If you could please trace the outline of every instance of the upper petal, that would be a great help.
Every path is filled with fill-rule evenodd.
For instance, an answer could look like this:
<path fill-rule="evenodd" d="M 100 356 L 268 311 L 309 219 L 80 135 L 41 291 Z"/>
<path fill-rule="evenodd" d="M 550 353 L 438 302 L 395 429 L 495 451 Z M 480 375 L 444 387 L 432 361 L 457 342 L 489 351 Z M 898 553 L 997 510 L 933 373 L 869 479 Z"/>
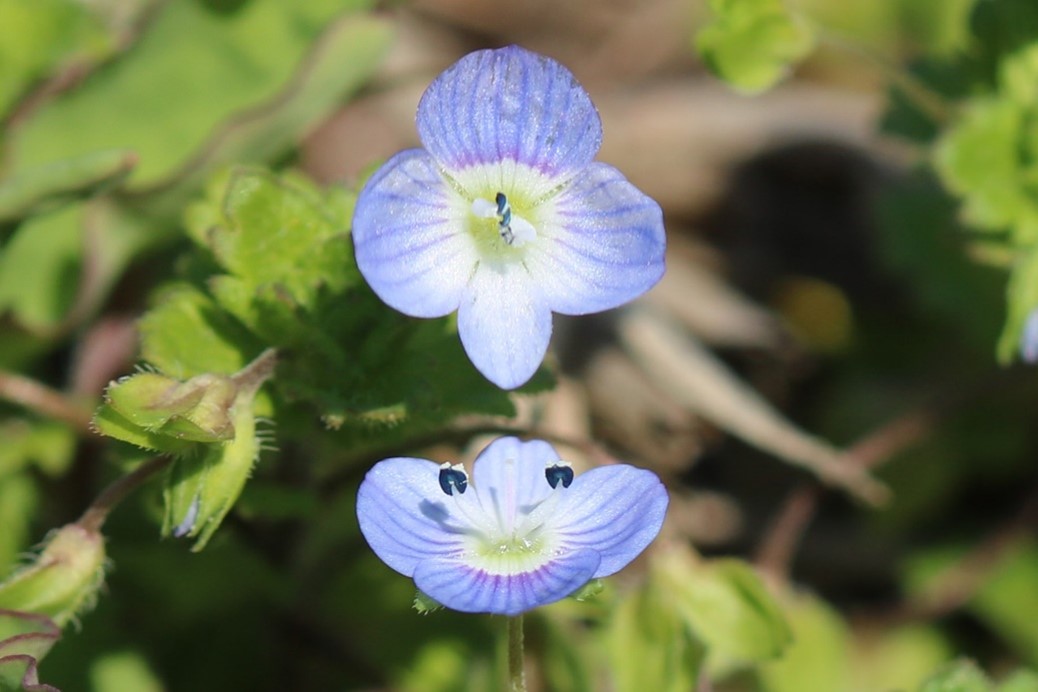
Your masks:
<path fill-rule="evenodd" d="M 569 549 L 591 549 L 601 554 L 601 563 L 593 577 L 605 577 L 619 571 L 645 549 L 658 534 L 662 525 L 668 504 L 668 497 L 665 489 L 655 473 L 624 464 L 617 464 L 593 469 L 577 476 L 557 507 L 553 527 L 562 544 Z"/>
<path fill-rule="evenodd" d="M 545 177 L 544 190 L 526 192 L 536 196 L 569 179 L 592 161 L 600 146 L 602 133 L 599 116 L 589 97 L 570 71 L 554 60 L 515 46 L 500 49 L 476 51 L 464 57 L 443 73 L 428 87 L 419 104 L 417 115 L 417 128 L 423 144 L 438 162 L 452 174 L 484 163 L 515 162 L 533 168 Z M 509 179 L 487 182 L 499 189 L 512 189 Z M 514 173 L 516 167 L 505 165 L 498 172 L 506 178 Z"/>
<path fill-rule="evenodd" d="M 458 332 L 465 350 L 473 364 L 486 378 L 503 389 L 513 389 L 525 383 L 535 372 L 545 356 L 552 331 L 551 310 L 544 305 L 538 289 L 521 263 L 485 260 L 479 263 L 462 298 L 458 314 Z"/>
<path fill-rule="evenodd" d="M 416 566 L 421 560 L 459 553 L 464 549 L 464 531 L 471 527 L 470 521 L 459 515 L 454 499 L 444 494 L 438 484 L 438 466 L 433 462 L 423 459 L 398 457 L 380 461 L 367 474 L 358 491 L 357 514 L 361 531 L 373 551 L 390 567 L 407 576 L 412 576 Z M 467 493 L 456 500 L 475 503 Z"/>
<path fill-rule="evenodd" d="M 534 570 L 511 573 L 491 573 L 468 566 L 463 560 L 447 558 L 427 560 L 419 564 L 414 574 L 415 585 L 423 592 L 446 607 L 463 612 L 482 612 L 514 616 L 533 608 L 559 600 L 569 595 L 589 581 L 599 567 L 599 555 L 592 550 L 578 550 L 558 556 Z"/>
<path fill-rule="evenodd" d="M 463 291 L 477 260 L 477 254 L 465 226 L 466 204 L 445 182 L 434 160 L 424 151 L 415 149 L 401 152 L 389 160 L 367 183 L 357 199 L 352 231 L 358 268 L 376 294 L 394 309 L 415 317 L 441 317 L 457 309 Z"/>
<path fill-rule="evenodd" d="M 610 309 L 630 301 L 648 290 L 659 281 L 664 271 L 665 235 L 661 208 L 657 203 L 632 185 L 614 167 L 595 162 L 556 197 L 541 206 L 538 228 L 543 237 L 529 247 L 526 262 L 548 305 L 555 312 L 573 315 L 586 314 Z"/>
<path fill-rule="evenodd" d="M 544 470 L 546 464 L 559 460 L 558 454 L 549 443 L 538 440 L 523 442 L 513 437 L 504 437 L 496 440 L 480 453 L 473 466 L 473 481 L 481 503 L 486 514 L 496 517 L 502 527 L 513 527 L 518 512 L 527 513 L 547 496 L 551 489 L 545 477 Z"/>

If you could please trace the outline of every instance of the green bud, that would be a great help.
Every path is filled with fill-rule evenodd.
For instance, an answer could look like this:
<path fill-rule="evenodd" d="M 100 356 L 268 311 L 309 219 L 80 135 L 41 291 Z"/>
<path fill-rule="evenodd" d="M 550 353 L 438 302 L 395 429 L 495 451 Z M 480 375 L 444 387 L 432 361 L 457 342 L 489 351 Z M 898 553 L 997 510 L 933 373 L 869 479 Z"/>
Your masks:
<path fill-rule="evenodd" d="M 146 372 L 122 379 L 110 385 L 106 393 L 106 403 L 133 424 L 150 432 L 155 432 L 190 441 L 211 442 L 234 438 L 234 430 L 230 413 L 238 388 L 230 376 L 205 373 L 182 382 L 160 374 Z"/>
<path fill-rule="evenodd" d="M 233 439 L 204 446 L 201 456 L 186 456 L 176 459 L 170 468 L 164 492 L 165 508 L 163 535 L 196 538 L 192 551 L 203 549 L 240 496 L 260 451 L 260 443 L 256 435 L 256 424 L 253 404 L 260 385 L 273 373 L 274 351 L 267 351 L 240 372 L 227 379 L 234 388 L 235 395 L 230 405 L 223 408 L 229 416 L 228 426 L 233 432 Z M 203 410 L 208 404 L 204 395 L 191 410 Z M 223 403 L 214 398 L 215 405 L 223 407 Z"/>
<path fill-rule="evenodd" d="M 103 537 L 99 533 L 71 523 L 52 533 L 36 560 L 18 570 L 0 584 L 0 608 L 49 616 L 58 626 L 63 626 L 83 611 L 93 606 L 104 578 L 105 554 Z"/>

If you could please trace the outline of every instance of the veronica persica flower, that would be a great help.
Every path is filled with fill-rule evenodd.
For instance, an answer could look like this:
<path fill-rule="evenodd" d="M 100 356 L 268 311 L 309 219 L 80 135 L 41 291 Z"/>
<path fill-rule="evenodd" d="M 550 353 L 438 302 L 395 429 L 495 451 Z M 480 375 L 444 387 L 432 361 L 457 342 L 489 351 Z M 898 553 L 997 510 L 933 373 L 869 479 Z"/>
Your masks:
<path fill-rule="evenodd" d="M 543 360 L 552 330 L 552 312 L 578 316 L 617 307 L 644 293 L 662 278 L 665 242 L 661 208 L 609 165 L 593 162 L 603 137 L 599 116 L 587 94 L 568 70 L 553 60 L 514 46 L 469 54 L 438 77 L 428 88 L 417 107 L 417 129 L 424 148 L 404 151 L 393 157 L 370 179 L 357 200 L 353 229 L 357 266 L 377 295 L 391 307 L 414 317 L 441 317 L 458 310 L 458 332 L 470 360 L 488 379 L 504 389 L 525 384 Z"/>
<path fill-rule="evenodd" d="M 417 588 L 439 603 L 454 610 L 512 615 L 564 598 L 593 579 L 612 575 L 633 560 L 659 533 L 668 503 L 667 493 L 655 473 L 622 464 L 599 467 L 577 476 L 547 442 L 500 438 L 487 447 L 475 461 L 471 480 L 461 465 L 439 464 L 418 458 L 393 458 L 379 462 L 368 473 L 358 493 L 357 512 L 361 531 L 376 554 L 391 568 L 414 579 Z"/>

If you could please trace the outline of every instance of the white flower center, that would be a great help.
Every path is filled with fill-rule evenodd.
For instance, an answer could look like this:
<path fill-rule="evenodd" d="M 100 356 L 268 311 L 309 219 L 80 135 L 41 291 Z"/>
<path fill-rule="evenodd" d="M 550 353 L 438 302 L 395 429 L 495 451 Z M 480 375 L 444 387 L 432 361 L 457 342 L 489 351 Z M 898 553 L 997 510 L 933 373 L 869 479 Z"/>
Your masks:
<path fill-rule="evenodd" d="M 489 497 L 476 493 L 464 497 L 461 488 L 468 486 L 467 477 L 461 482 L 460 474 L 465 474 L 460 466 L 443 465 L 440 472 L 441 487 L 453 500 L 457 515 L 467 522 L 467 550 L 461 558 L 470 566 L 492 574 L 516 574 L 535 570 L 551 561 L 559 552 L 558 540 L 551 528 L 551 518 L 554 514 L 561 496 L 570 482 L 556 483 L 545 499 L 533 505 L 516 507 L 516 461 L 507 460 L 505 487 L 498 488 L 501 497 Z M 548 484 L 555 476 L 554 465 L 546 473 Z"/>
<path fill-rule="evenodd" d="M 515 247 L 520 247 L 537 238 L 537 232 L 533 225 L 523 218 L 512 213 L 511 207 L 504 193 L 498 192 L 494 202 L 479 197 L 473 201 L 471 208 L 473 214 L 479 218 L 491 219 L 496 218 L 498 222 L 499 234 L 506 244 Z"/>

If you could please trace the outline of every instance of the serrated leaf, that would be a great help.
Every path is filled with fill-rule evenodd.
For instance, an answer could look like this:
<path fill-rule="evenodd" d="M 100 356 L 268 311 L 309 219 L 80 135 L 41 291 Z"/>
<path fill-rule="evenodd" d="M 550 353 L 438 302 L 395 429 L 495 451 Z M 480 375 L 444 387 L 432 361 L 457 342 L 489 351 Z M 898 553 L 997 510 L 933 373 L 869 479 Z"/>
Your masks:
<path fill-rule="evenodd" d="M 1017 103 L 1009 100 L 988 99 L 974 101 L 955 126 L 947 130 L 936 146 L 934 164 L 944 183 L 950 190 L 963 198 L 963 212 L 967 221 L 984 230 L 1006 231 L 1011 230 L 1019 243 L 1038 239 L 1038 207 L 1021 184 L 1026 174 L 1025 164 L 1019 156 L 1025 113 Z"/>
<path fill-rule="evenodd" d="M 697 49 L 710 70 L 739 90 L 758 93 L 772 86 L 788 74 L 790 67 L 810 53 L 816 41 L 811 27 L 795 15 L 779 0 L 711 0 L 710 5 L 714 18 L 712 22 L 699 31 L 695 41 Z"/>
<path fill-rule="evenodd" d="M 204 293 L 188 285 L 179 284 L 167 288 L 158 299 L 158 305 L 147 313 L 140 321 L 142 358 L 163 372 L 178 379 L 185 379 L 204 373 L 232 373 L 242 368 L 250 357 L 262 350 L 262 345 L 239 324 L 225 313 Z"/>

